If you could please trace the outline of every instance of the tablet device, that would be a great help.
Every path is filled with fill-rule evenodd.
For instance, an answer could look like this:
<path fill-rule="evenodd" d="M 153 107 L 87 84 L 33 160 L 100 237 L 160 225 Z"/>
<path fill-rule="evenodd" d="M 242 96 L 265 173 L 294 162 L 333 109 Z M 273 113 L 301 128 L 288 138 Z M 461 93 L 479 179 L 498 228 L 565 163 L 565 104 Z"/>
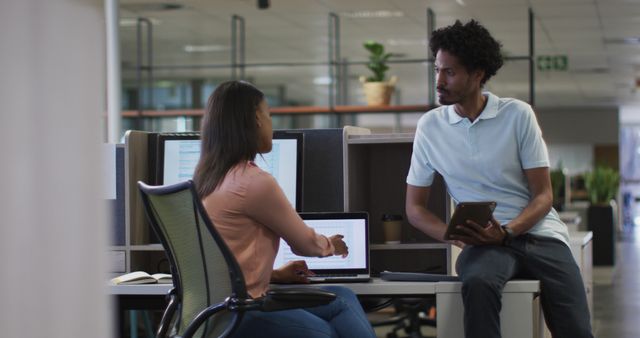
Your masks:
<path fill-rule="evenodd" d="M 457 205 L 453 215 L 450 220 L 447 230 L 444 237 L 447 240 L 451 240 L 450 236 L 453 234 L 464 234 L 454 228 L 459 225 L 466 225 L 466 220 L 471 220 L 483 226 L 487 224 L 492 219 L 492 214 L 496 206 L 496 202 L 492 201 L 485 201 L 481 202 L 461 202 Z"/>

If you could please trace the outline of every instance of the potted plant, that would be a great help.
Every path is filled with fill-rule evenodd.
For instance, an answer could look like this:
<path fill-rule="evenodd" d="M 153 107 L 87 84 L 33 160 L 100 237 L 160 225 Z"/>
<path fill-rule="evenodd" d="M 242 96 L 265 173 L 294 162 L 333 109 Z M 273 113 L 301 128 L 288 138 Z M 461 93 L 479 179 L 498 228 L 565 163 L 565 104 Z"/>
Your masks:
<path fill-rule="evenodd" d="M 616 196 L 619 185 L 619 174 L 612 168 L 601 166 L 597 166 L 593 171 L 585 174 L 585 185 L 588 194 L 589 200 L 592 205 L 609 205 L 610 201 Z"/>
<path fill-rule="evenodd" d="M 565 190 L 564 188 L 566 176 L 560 164 L 558 168 L 551 171 L 550 176 L 552 188 L 553 200 L 553 207 L 558 211 L 562 211 L 564 206 L 564 202 Z"/>
<path fill-rule="evenodd" d="M 388 59 L 393 55 L 390 53 L 386 53 L 383 45 L 375 41 L 369 40 L 364 43 L 364 47 L 369 53 L 369 60 L 366 67 L 374 74 L 368 77 L 364 76 L 360 76 L 360 81 L 363 85 L 363 89 L 366 97 L 367 104 L 371 106 L 380 106 L 389 105 L 396 81 L 398 77 L 392 76 L 388 82 L 385 75 L 389 68 L 387 65 Z"/>
<path fill-rule="evenodd" d="M 585 185 L 590 203 L 587 213 L 587 221 L 589 229 L 593 232 L 593 265 L 614 265 L 615 259 L 615 238 L 614 211 L 610 201 L 616 196 L 619 185 L 619 173 L 610 167 L 598 166 L 593 170 L 585 175 Z"/>

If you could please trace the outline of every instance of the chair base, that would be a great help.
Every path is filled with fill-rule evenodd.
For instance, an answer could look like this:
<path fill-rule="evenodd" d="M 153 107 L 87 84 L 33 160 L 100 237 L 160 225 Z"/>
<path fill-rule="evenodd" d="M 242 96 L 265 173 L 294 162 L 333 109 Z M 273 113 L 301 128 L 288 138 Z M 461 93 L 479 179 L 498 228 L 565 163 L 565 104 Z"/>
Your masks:
<path fill-rule="evenodd" d="M 422 334 L 420 327 L 427 326 L 435 327 L 436 323 L 435 316 L 435 308 L 432 300 L 426 299 L 399 299 L 394 301 L 395 315 L 378 321 L 372 321 L 372 326 L 377 327 L 391 325 L 393 326 L 390 332 L 386 334 L 387 338 L 425 338 L 430 337 Z M 424 313 L 429 312 L 429 317 Z M 403 330 L 405 335 L 400 335 Z"/>

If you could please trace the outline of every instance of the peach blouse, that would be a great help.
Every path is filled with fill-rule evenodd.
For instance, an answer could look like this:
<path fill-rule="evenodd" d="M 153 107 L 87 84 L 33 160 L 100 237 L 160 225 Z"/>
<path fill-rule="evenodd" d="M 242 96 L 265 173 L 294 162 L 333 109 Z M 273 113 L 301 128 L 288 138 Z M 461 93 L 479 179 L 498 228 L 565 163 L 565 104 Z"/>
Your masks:
<path fill-rule="evenodd" d="M 215 191 L 203 199 L 204 206 L 216 229 L 221 235 L 233 253 L 243 272 L 248 292 L 253 297 L 264 295 L 268 288 L 273 268 L 274 260 L 279 247 L 279 239 L 283 238 L 297 255 L 323 257 L 333 254 L 334 247 L 328 238 L 315 232 L 312 228 L 306 226 L 289 202 L 274 178 L 251 162 L 237 164 L 227 174 L 223 181 Z"/>

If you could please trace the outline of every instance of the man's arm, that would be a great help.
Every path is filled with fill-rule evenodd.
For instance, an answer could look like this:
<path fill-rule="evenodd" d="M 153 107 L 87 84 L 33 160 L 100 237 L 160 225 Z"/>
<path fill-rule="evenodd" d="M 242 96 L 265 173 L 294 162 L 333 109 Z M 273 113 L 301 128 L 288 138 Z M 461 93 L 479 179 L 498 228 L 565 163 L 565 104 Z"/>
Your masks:
<path fill-rule="evenodd" d="M 524 172 L 527 178 L 531 195 L 530 201 L 520 214 L 507 225 L 513 232 L 515 236 L 526 232 L 530 229 L 549 213 L 552 206 L 553 200 L 552 190 L 549 171 L 549 167 L 541 167 L 539 168 L 525 169 Z"/>
<path fill-rule="evenodd" d="M 420 187 L 407 184 L 406 199 L 405 209 L 410 223 L 415 227 L 434 239 L 444 241 L 444 235 L 446 231 L 447 225 L 434 214 L 426 208 L 430 192 L 430 187 Z"/>
<path fill-rule="evenodd" d="M 526 232 L 530 229 L 549 212 L 552 204 L 552 195 L 549 170 L 546 166 L 540 168 L 526 169 L 524 172 L 527 178 L 531 194 L 531 198 L 528 204 L 519 215 L 506 225 L 512 230 L 514 237 Z M 488 226 L 480 225 L 470 221 L 465 225 L 457 228 L 466 235 L 451 236 L 452 238 L 460 241 L 466 244 L 479 245 L 498 245 L 502 244 L 506 234 L 499 223 L 493 218 Z"/>

